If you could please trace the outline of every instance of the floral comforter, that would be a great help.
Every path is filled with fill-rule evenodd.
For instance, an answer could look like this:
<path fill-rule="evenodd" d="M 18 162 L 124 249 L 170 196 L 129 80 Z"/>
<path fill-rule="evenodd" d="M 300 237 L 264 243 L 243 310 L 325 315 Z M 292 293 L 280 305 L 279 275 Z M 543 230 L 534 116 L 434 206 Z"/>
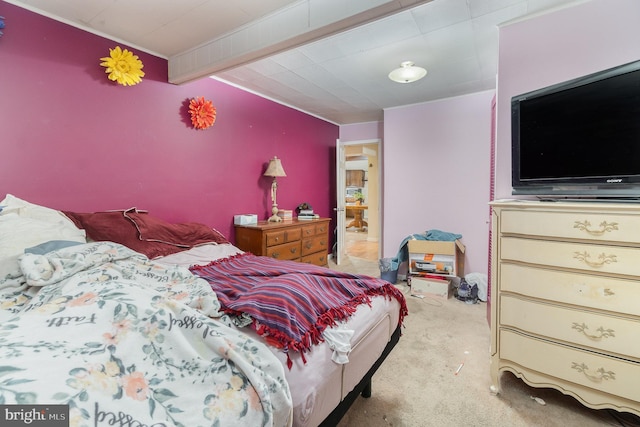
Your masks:
<path fill-rule="evenodd" d="M 20 261 L 22 275 L 0 278 L 0 404 L 69 404 L 70 426 L 132 425 L 145 426 L 282 426 L 291 424 L 291 400 L 282 365 L 264 345 L 226 326 L 214 318 L 222 315 L 218 301 L 207 282 L 192 275 L 186 268 L 170 267 L 149 261 L 145 256 L 114 243 L 96 242 L 68 247 L 42 255 L 24 254 Z"/>

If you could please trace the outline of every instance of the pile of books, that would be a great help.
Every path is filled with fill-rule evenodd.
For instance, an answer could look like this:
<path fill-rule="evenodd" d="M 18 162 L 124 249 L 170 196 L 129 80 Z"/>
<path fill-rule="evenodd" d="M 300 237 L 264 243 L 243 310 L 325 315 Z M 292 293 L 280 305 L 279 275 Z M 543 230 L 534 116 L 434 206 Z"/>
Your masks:
<path fill-rule="evenodd" d="M 291 221 L 293 218 L 293 211 L 291 210 L 279 209 L 277 215 L 284 221 Z"/>
<path fill-rule="evenodd" d="M 304 220 L 313 219 L 316 217 L 314 213 L 313 209 L 300 209 L 298 215 L 298 219 L 300 220 Z"/>

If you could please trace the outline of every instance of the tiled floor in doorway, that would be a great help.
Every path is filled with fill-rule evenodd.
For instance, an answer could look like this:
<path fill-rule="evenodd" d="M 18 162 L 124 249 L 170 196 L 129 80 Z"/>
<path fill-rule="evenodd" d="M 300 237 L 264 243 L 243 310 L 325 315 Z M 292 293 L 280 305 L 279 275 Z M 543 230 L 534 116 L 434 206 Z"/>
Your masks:
<path fill-rule="evenodd" d="M 347 229 L 345 239 L 345 248 L 348 256 L 358 258 L 376 261 L 378 260 L 378 242 L 367 241 L 368 235 L 366 231 L 356 231 L 351 229 Z"/>

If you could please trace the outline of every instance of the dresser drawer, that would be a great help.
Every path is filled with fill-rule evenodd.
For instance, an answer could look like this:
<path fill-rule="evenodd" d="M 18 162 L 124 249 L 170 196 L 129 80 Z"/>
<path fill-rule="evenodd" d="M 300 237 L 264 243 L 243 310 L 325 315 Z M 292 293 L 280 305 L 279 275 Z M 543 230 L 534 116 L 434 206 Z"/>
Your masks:
<path fill-rule="evenodd" d="M 328 260 L 326 251 L 322 251 L 324 252 L 318 252 L 310 255 L 304 256 L 301 258 L 301 262 L 318 265 L 319 266 L 323 266 L 327 265 Z"/>
<path fill-rule="evenodd" d="M 328 235 L 329 225 L 328 221 L 323 223 L 317 223 L 315 227 L 316 233 L 317 234 Z"/>
<path fill-rule="evenodd" d="M 302 233 L 303 238 L 310 237 L 316 235 L 316 226 L 315 224 L 311 224 L 309 225 L 303 226 L 301 227 Z"/>
<path fill-rule="evenodd" d="M 283 230 L 270 232 L 266 233 L 266 241 L 267 246 L 271 246 L 278 245 L 285 243 L 299 241 L 301 238 L 301 228 L 294 228 L 296 229 Z"/>
<path fill-rule="evenodd" d="M 499 330 L 500 348 L 500 358 L 508 360 L 532 370 L 606 393 L 619 396 L 636 402 L 640 401 L 640 365 L 635 363 L 573 348 L 537 339 L 507 330 Z"/>
<path fill-rule="evenodd" d="M 302 226 L 302 238 L 318 235 L 327 235 L 328 227 L 328 223 L 316 223 Z"/>
<path fill-rule="evenodd" d="M 301 254 L 301 246 L 300 241 L 275 246 L 267 247 L 266 256 L 282 260 L 296 260 L 300 258 Z"/>
<path fill-rule="evenodd" d="M 317 252 L 322 251 L 326 256 L 328 243 L 327 242 L 327 236 L 322 235 L 310 238 L 307 238 L 302 241 L 302 254 L 303 256 L 311 254 Z"/>
<path fill-rule="evenodd" d="M 515 293 L 526 296 L 591 308 L 632 315 L 637 315 L 639 310 L 638 305 L 640 298 L 640 283 L 634 280 L 626 279 L 618 279 L 594 275 L 553 270 L 537 267 L 526 266 L 506 263 L 501 263 L 500 268 L 500 287 L 501 292 Z"/>
<path fill-rule="evenodd" d="M 500 237 L 500 255 L 501 261 L 512 261 L 594 272 L 632 276 L 640 276 L 640 248 L 634 248 L 604 245 L 549 241 L 545 241 L 512 237 Z"/>
<path fill-rule="evenodd" d="M 640 362 L 640 342 L 637 338 L 637 331 L 640 326 L 639 322 L 627 318 L 615 317 L 588 311 L 574 309 L 503 294 L 500 298 L 501 311 L 500 320 L 501 325 L 515 328 L 541 336 L 603 351 L 625 357 L 632 357 Z"/>
<path fill-rule="evenodd" d="M 640 229 L 637 225 L 637 215 L 615 213 L 571 212 L 549 212 L 533 210 L 504 210 L 501 215 L 501 233 L 506 234 L 515 234 L 559 238 L 594 240 L 629 243 L 636 245 L 640 242 Z"/>

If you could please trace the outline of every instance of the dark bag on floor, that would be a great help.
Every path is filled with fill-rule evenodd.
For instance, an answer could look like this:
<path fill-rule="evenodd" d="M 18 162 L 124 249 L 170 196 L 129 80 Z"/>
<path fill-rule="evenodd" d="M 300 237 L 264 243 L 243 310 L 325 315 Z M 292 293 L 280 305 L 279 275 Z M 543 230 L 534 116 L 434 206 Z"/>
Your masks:
<path fill-rule="evenodd" d="M 456 298 L 467 303 L 474 304 L 478 302 L 478 288 L 477 284 L 470 285 L 464 278 L 462 278 L 456 292 Z"/>

